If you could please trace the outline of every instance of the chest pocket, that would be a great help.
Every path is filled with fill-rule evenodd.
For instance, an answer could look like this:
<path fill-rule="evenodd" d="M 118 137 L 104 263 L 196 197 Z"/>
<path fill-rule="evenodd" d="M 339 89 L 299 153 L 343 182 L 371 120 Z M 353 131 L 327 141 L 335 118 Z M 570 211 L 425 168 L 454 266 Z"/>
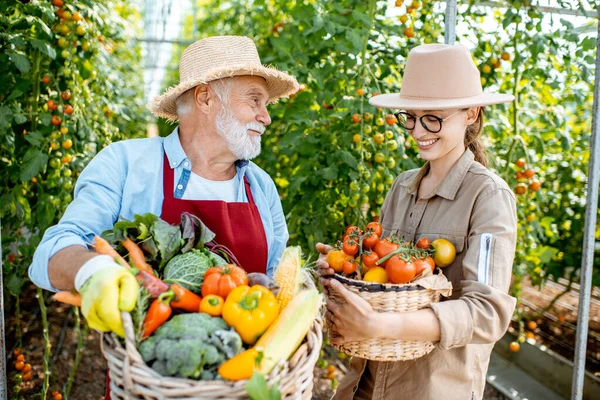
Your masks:
<path fill-rule="evenodd" d="M 450 299 L 455 299 L 459 297 L 462 291 L 460 284 L 464 278 L 462 264 L 466 249 L 466 244 L 467 240 L 466 236 L 460 235 L 452 235 L 436 233 L 419 232 L 414 236 L 415 243 L 422 238 L 427 238 L 432 242 L 437 239 L 446 239 L 454 245 L 456 252 L 456 258 L 452 264 L 442 269 L 444 274 L 453 285 L 453 293 Z"/>

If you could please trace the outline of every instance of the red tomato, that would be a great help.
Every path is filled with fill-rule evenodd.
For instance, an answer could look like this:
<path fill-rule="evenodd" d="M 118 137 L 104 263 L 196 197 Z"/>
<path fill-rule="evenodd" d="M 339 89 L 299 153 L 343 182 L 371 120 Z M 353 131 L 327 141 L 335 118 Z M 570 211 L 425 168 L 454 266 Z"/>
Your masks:
<path fill-rule="evenodd" d="M 363 268 L 364 266 L 367 270 L 378 266 L 377 265 L 376 263 L 379 259 L 379 256 L 374 252 L 364 252 L 362 256 Z"/>
<path fill-rule="evenodd" d="M 417 247 L 420 248 L 425 249 L 429 249 L 431 244 L 430 240 L 424 237 L 420 239 L 419 240 L 417 243 Z"/>
<path fill-rule="evenodd" d="M 430 269 L 432 273 L 433 272 L 433 268 L 430 264 L 426 259 L 419 259 L 415 261 L 414 260 L 415 270 L 415 276 L 419 275 L 426 269 Z"/>
<path fill-rule="evenodd" d="M 346 233 L 348 235 L 350 235 L 355 232 L 356 233 L 359 235 L 362 235 L 362 231 L 357 227 L 355 226 L 351 226 L 347 228 Z"/>
<path fill-rule="evenodd" d="M 435 269 L 435 263 L 434 259 L 430 256 L 428 256 L 425 260 L 426 262 L 430 264 L 432 271 L 436 270 Z"/>
<path fill-rule="evenodd" d="M 367 230 L 371 229 L 377 236 L 381 237 L 383 232 L 382 230 L 382 226 L 377 222 L 369 222 L 371 223 L 367 224 Z"/>
<path fill-rule="evenodd" d="M 356 255 L 359 249 L 359 248 L 358 244 L 352 239 L 348 238 L 343 242 L 342 250 L 348 255 L 352 256 Z"/>
<path fill-rule="evenodd" d="M 392 251 L 396 250 L 400 247 L 398 244 L 390 242 L 390 241 L 386 239 L 384 240 L 380 240 L 376 245 L 374 249 L 375 253 L 376 252 L 380 259 L 391 253 Z"/>
<path fill-rule="evenodd" d="M 373 249 L 378 244 L 380 240 L 378 235 L 374 233 L 371 233 L 371 236 L 365 237 L 363 240 L 363 246 L 368 249 Z"/>
<path fill-rule="evenodd" d="M 355 260 L 352 260 L 344 262 L 343 267 L 343 272 L 347 275 L 349 275 L 355 272 L 356 270 L 356 263 L 353 261 Z"/>
<path fill-rule="evenodd" d="M 386 263 L 386 272 L 390 281 L 397 284 L 401 284 L 410 282 L 416 275 L 416 270 L 415 265 L 411 262 L 406 262 L 398 257 L 398 255 L 393 255 Z"/>

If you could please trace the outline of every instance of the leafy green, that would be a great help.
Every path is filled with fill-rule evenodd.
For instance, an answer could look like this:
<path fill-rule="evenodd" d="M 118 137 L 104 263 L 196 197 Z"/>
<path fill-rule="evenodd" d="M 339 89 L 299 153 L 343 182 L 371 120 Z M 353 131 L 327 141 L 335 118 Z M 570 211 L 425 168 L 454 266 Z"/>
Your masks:
<path fill-rule="evenodd" d="M 161 219 L 157 219 L 152 226 L 151 230 L 160 255 L 160 260 L 159 269 L 162 269 L 181 248 L 183 244 L 182 234 L 179 226 L 174 226 L 169 224 Z"/>
<path fill-rule="evenodd" d="M 275 385 L 271 388 L 268 387 L 266 380 L 263 374 L 259 372 L 255 371 L 251 379 L 246 383 L 245 388 L 248 395 L 251 400 L 281 400 L 281 394 L 277 385 Z"/>

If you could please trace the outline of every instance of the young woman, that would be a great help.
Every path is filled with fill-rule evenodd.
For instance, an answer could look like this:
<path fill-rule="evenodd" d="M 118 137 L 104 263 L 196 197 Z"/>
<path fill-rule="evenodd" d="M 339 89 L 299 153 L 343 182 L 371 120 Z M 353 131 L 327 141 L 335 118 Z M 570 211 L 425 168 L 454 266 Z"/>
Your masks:
<path fill-rule="evenodd" d="M 335 334 L 334 342 L 339 343 L 375 338 L 434 341 L 437 346 L 431 353 L 413 361 L 375 362 L 353 357 L 351 369 L 339 386 L 334 399 L 482 399 L 492 346 L 505 334 L 514 310 L 515 300 L 508 293 L 515 250 L 517 225 L 515 196 L 507 184 L 487 168 L 487 157 L 478 137 L 483 127 L 483 106 L 513 101 L 513 96 L 483 92 L 478 71 L 467 48 L 462 45 L 427 44 L 415 48 L 409 53 L 400 93 L 382 95 L 369 99 L 372 105 L 401 110 L 395 113 L 399 123 L 416 140 L 420 157 L 427 161 L 421 169 L 406 171 L 396 179 L 382 206 L 380 220 L 385 236 L 393 233 L 416 242 L 422 237 L 430 239 L 445 238 L 454 244 L 457 253 L 455 261 L 443 271 L 453 285 L 452 297 L 425 309 L 409 313 L 376 313 L 367 302 L 347 290 L 335 280 L 326 278 L 334 272 L 324 260 L 330 246 L 316 245 L 321 254 L 318 262 L 321 281 L 327 290 L 337 290 L 346 301 L 342 304 L 329 301 L 327 314 Z"/>

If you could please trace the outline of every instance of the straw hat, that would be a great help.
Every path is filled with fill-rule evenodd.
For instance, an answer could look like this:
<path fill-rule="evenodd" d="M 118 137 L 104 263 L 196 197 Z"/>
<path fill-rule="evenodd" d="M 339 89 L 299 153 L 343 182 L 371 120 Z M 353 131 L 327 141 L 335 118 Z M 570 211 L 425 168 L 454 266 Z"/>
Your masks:
<path fill-rule="evenodd" d="M 265 79 L 270 102 L 276 101 L 278 98 L 287 96 L 298 91 L 299 86 L 295 78 L 274 68 L 262 65 L 255 44 L 251 38 L 239 36 L 217 36 L 200 40 L 188 46 L 181 56 L 179 69 L 180 73 L 180 83 L 166 90 L 163 95 L 155 98 L 147 107 L 154 115 L 174 121 L 178 119 L 176 103 L 176 99 L 186 91 L 200 84 L 204 84 L 217 79 L 238 76 L 259 76 Z"/>
<path fill-rule="evenodd" d="M 426 44 L 414 48 L 410 51 L 403 76 L 401 89 L 400 93 L 385 94 L 370 98 L 369 103 L 375 106 L 396 109 L 429 110 L 465 108 L 510 102 L 515 99 L 513 95 L 494 93 L 483 93 L 479 71 L 475 64 L 467 47 L 461 44 L 450 45 L 442 44 Z"/>

